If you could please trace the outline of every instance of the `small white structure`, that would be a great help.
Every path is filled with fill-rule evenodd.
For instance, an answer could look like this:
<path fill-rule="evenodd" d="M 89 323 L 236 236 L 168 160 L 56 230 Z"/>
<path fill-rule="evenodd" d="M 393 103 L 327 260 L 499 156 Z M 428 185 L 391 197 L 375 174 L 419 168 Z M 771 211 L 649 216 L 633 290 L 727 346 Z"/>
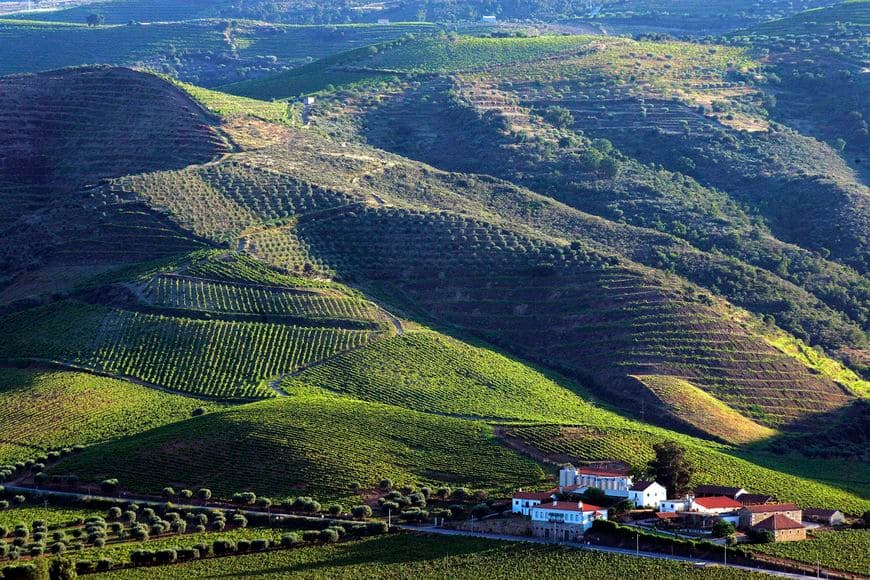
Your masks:
<path fill-rule="evenodd" d="M 673 513 L 689 511 L 695 498 L 692 495 L 676 499 L 667 499 L 660 502 L 659 507 L 659 511 L 665 513 Z"/>
<path fill-rule="evenodd" d="M 546 492 L 524 492 L 521 489 L 514 494 L 512 502 L 512 512 L 523 515 L 527 517 L 531 515 L 531 509 L 545 502 L 551 501 L 553 496 L 557 490 L 553 490 Z"/>
<path fill-rule="evenodd" d="M 536 536 L 560 540 L 574 541 L 578 539 L 591 527 L 593 522 L 598 519 L 607 519 L 607 510 L 593 505 L 582 502 L 555 501 L 534 506 L 531 510 L 532 533 Z"/>
<path fill-rule="evenodd" d="M 483 15 L 481 19 L 481 22 L 485 24 L 496 24 L 497 22 L 497 17 L 494 15 Z"/>
<path fill-rule="evenodd" d="M 666 488 L 654 481 L 639 481 L 631 486 L 628 491 L 628 500 L 632 501 L 638 508 L 658 508 L 661 502 L 667 499 L 667 492 Z"/>
<path fill-rule="evenodd" d="M 312 96 L 305 96 L 307 97 L 303 97 L 302 101 L 303 105 L 308 106 L 314 105 L 316 101 L 316 97 Z"/>
<path fill-rule="evenodd" d="M 380 18 L 377 20 L 377 24 L 382 25 L 386 25 L 390 24 L 390 20 L 387 18 Z"/>
<path fill-rule="evenodd" d="M 734 499 L 724 496 L 714 496 L 710 497 L 705 497 L 695 498 L 691 504 L 690 510 L 707 514 L 714 514 L 718 515 L 730 512 L 736 512 L 744 507 L 742 503 Z"/>
<path fill-rule="evenodd" d="M 567 465 L 560 470 L 559 479 L 560 491 L 567 491 L 575 490 L 580 492 L 582 488 L 597 488 L 602 490 L 607 496 L 623 498 L 629 498 L 629 489 L 633 484 L 632 478 L 628 473 L 628 468 L 607 468 L 585 467 L 575 468 L 571 465 Z"/>

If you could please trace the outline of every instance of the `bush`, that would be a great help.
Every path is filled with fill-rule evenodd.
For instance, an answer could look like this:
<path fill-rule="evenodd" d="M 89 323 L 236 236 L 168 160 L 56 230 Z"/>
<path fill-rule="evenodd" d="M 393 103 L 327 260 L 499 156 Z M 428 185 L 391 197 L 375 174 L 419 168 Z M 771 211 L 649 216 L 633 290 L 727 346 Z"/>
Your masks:
<path fill-rule="evenodd" d="M 372 516 L 372 510 L 370 506 L 366 505 L 360 505 L 352 508 L 351 512 L 354 518 L 361 519 L 367 519 Z"/>
<path fill-rule="evenodd" d="M 242 514 L 237 514 L 233 516 L 232 521 L 235 526 L 243 528 L 247 527 L 248 521 L 246 517 Z"/>
<path fill-rule="evenodd" d="M 105 571 L 110 570 L 113 566 L 113 560 L 106 558 L 102 558 L 97 561 L 96 566 L 96 571 Z"/>
<path fill-rule="evenodd" d="M 287 533 L 288 534 L 283 534 L 280 541 L 280 545 L 283 547 L 288 548 L 298 545 L 299 541 L 299 537 L 295 534 Z"/>
<path fill-rule="evenodd" d="M 237 541 L 236 546 L 238 552 L 246 552 L 250 551 L 251 542 L 245 539 L 241 539 Z"/>
<path fill-rule="evenodd" d="M 328 528 L 319 532 L 319 540 L 323 543 L 336 543 L 339 539 L 339 534 L 336 530 L 332 528 Z"/>
<path fill-rule="evenodd" d="M 166 486 L 162 491 L 163 496 L 167 498 L 171 498 L 175 496 L 176 494 L 174 488 Z"/>
<path fill-rule="evenodd" d="M 236 546 L 234 542 L 228 539 L 219 539 L 214 541 L 212 545 L 213 553 L 217 555 L 220 554 L 226 554 L 234 552 L 236 550 Z"/>
<path fill-rule="evenodd" d="M 303 541 L 308 543 L 315 542 L 319 539 L 319 532 L 315 530 L 304 530 L 302 536 Z"/>
<path fill-rule="evenodd" d="M 330 515 L 334 516 L 338 516 L 344 513 L 344 507 L 338 504 L 333 504 L 327 507 L 327 511 Z"/>
<path fill-rule="evenodd" d="M 182 548 L 177 550 L 177 554 L 178 560 L 194 560 L 200 558 L 200 553 L 198 549 L 194 548 Z"/>
<path fill-rule="evenodd" d="M 186 489 L 182 489 L 179 493 L 179 497 L 180 497 L 184 499 L 190 499 L 194 496 L 192 490 Z"/>
<path fill-rule="evenodd" d="M 470 497 L 471 493 L 468 489 L 464 487 L 460 487 L 453 491 L 452 496 L 459 501 L 463 501 Z"/>
<path fill-rule="evenodd" d="M 155 557 L 155 561 L 159 564 L 169 564 L 173 563 L 177 561 L 177 551 L 174 549 L 161 549 L 156 552 Z"/>
<path fill-rule="evenodd" d="M 251 545 L 250 547 L 252 551 L 262 551 L 267 550 L 270 546 L 270 540 L 266 539 L 256 539 L 251 541 Z"/>
<path fill-rule="evenodd" d="M 112 478 L 103 480 L 100 484 L 100 489 L 103 494 L 108 495 L 114 495 L 117 493 L 119 485 L 119 480 L 115 478 Z"/>
<path fill-rule="evenodd" d="M 93 562 L 87 561 L 77 561 L 75 565 L 75 569 L 77 574 L 82 575 L 90 573 L 95 571 L 95 566 Z"/>
<path fill-rule="evenodd" d="M 204 488 L 200 488 L 197 492 L 197 497 L 201 500 L 206 501 L 212 499 L 212 493 L 210 489 Z"/>
<path fill-rule="evenodd" d="M 136 550 L 131 553 L 130 558 L 131 563 L 137 566 L 153 564 L 155 559 L 155 552 L 151 550 Z"/>
<path fill-rule="evenodd" d="M 383 478 L 379 483 L 379 487 L 381 490 L 388 491 L 392 489 L 393 484 L 392 480 L 391 480 L 387 478 Z"/>

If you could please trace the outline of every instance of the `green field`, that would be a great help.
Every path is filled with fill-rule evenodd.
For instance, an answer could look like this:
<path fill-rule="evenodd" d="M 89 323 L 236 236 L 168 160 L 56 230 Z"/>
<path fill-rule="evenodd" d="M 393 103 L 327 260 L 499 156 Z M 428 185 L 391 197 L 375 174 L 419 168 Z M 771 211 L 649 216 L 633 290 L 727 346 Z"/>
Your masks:
<path fill-rule="evenodd" d="M 36 520 L 44 521 L 48 527 L 64 527 L 85 518 L 104 515 L 102 511 L 88 509 L 51 507 L 17 507 L 0 511 L 0 525 L 9 530 L 19 523 L 23 523 L 29 527 Z"/>
<path fill-rule="evenodd" d="M 557 547 L 464 538 L 403 535 L 385 537 L 324 547 L 314 547 L 210 560 L 168 567 L 121 571 L 95 576 L 99 578 L 162 579 L 178 578 L 180 574 L 196 577 L 241 576 L 267 576 L 271 578 L 421 578 L 428 579 L 459 578 L 519 578 L 567 576 L 592 580 L 603 576 L 645 578 L 727 579 L 752 578 L 755 574 L 728 569 L 714 568 L 699 570 L 686 564 L 586 552 Z"/>
<path fill-rule="evenodd" d="M 89 305 L 68 303 L 10 316 L 0 322 L 0 326 L 15 334 L 0 350 L 0 357 L 8 359 L 50 359 L 120 376 L 130 377 L 179 391 L 204 396 L 230 399 L 261 398 L 275 395 L 265 382 L 320 359 L 364 344 L 380 335 L 379 331 L 321 327 L 305 327 L 288 324 L 224 320 L 194 319 L 113 309 Z"/>
<path fill-rule="evenodd" d="M 845 530 L 839 531 L 809 533 L 807 541 L 753 546 L 753 549 L 771 555 L 792 559 L 814 565 L 818 562 L 823 566 L 864 575 L 870 574 L 870 530 Z"/>
<path fill-rule="evenodd" d="M 563 386 L 539 372 L 485 348 L 474 347 L 434 332 L 425 331 L 411 333 L 378 342 L 360 350 L 340 356 L 324 364 L 302 372 L 281 384 L 288 391 L 297 386 L 316 386 L 353 398 L 389 404 L 429 413 L 490 419 L 577 422 L 619 422 L 620 418 L 589 403 L 589 393 L 575 385 Z"/>
<path fill-rule="evenodd" d="M 482 422 L 434 416 L 394 407 L 316 394 L 297 395 L 240 407 L 173 424 L 102 446 L 95 446 L 55 466 L 51 473 L 76 473 L 86 481 L 116 476 L 127 490 L 159 492 L 166 484 L 178 487 L 209 487 L 221 498 L 246 489 L 276 499 L 308 494 L 322 500 L 353 497 L 350 486 L 355 481 L 368 490 L 386 476 L 398 484 L 421 482 L 461 484 L 505 493 L 520 486 L 539 483 L 543 477 L 541 467 L 502 446 L 495 438 L 491 427 Z"/>
<path fill-rule="evenodd" d="M 74 372 L 16 370 L 3 368 L 0 372 L 0 427 L 4 434 L 0 450 L 0 463 L 12 463 L 29 459 L 46 452 L 76 445 L 87 445 L 128 436 L 190 417 L 196 407 L 214 411 L 218 406 L 189 398 L 165 393 L 123 381 Z"/>

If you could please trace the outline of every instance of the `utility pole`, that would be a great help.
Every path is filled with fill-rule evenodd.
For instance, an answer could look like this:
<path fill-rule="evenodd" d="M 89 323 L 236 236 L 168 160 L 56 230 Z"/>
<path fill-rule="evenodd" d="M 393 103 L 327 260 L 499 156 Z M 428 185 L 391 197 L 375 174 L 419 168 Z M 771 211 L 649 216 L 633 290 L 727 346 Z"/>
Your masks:
<path fill-rule="evenodd" d="M 636 554 L 639 555 L 639 534 L 640 533 L 636 532 Z"/>
<path fill-rule="evenodd" d="M 388 530 L 390 526 L 391 528 L 391 508 L 388 508 Z"/>
<path fill-rule="evenodd" d="M 723 547 L 724 547 L 724 553 L 723 562 L 727 567 L 727 540 L 726 542 Z"/>

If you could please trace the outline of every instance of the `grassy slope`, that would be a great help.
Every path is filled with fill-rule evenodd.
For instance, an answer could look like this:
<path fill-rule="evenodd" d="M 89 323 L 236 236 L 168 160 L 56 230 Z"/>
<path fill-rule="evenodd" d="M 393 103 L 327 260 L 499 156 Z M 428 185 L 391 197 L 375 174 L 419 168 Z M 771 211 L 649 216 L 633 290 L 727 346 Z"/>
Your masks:
<path fill-rule="evenodd" d="M 296 394 L 291 397 L 248 405 L 175 424 L 102 446 L 94 447 L 53 467 L 54 473 L 76 473 L 91 481 L 108 474 L 119 478 L 123 487 L 141 491 L 159 491 L 164 485 L 207 486 L 222 498 L 249 488 L 257 493 L 279 499 L 299 495 L 313 495 L 321 499 L 351 497 L 350 484 L 357 481 L 365 488 L 374 487 L 381 478 L 388 477 L 398 484 L 418 482 L 447 482 L 508 492 L 511 488 L 538 483 L 544 474 L 537 465 L 500 445 L 486 423 L 433 416 L 400 408 L 317 394 Z"/>
<path fill-rule="evenodd" d="M 289 391 L 296 387 L 315 386 L 353 398 L 405 407 L 417 411 L 448 415 L 507 420 L 577 422 L 620 421 L 615 415 L 597 409 L 587 401 L 590 395 L 576 385 L 566 388 L 539 372 L 485 348 L 475 347 L 431 331 L 409 333 L 379 342 L 363 349 L 340 356 L 324 364 L 302 372 L 281 384 Z"/>
<path fill-rule="evenodd" d="M 759 545 L 753 547 L 756 551 L 812 564 L 819 562 L 823 565 L 834 569 L 848 571 L 860 574 L 866 574 L 870 568 L 870 530 L 844 530 L 812 533 L 807 541 L 800 542 Z"/>
<path fill-rule="evenodd" d="M 685 564 L 572 550 L 559 547 L 500 542 L 473 538 L 397 535 L 325 547 L 305 548 L 269 553 L 217 559 L 175 566 L 132 570 L 96 575 L 95 578 L 142 579 L 172 579 L 181 574 L 192 577 L 239 576 L 266 576 L 274 578 L 419 578 L 424 579 L 463 578 L 569 577 L 590 580 L 606 577 L 729 579 L 752 578 L 754 574 L 735 570 L 715 568 L 700 570 Z"/>
<path fill-rule="evenodd" d="M 87 445 L 128 436 L 189 417 L 194 409 L 202 407 L 208 410 L 218 409 L 215 405 L 134 385 L 124 381 L 71 372 L 47 372 L 3 369 L 0 374 L 0 429 L 4 433 L 0 463 L 11 463 L 32 458 L 41 452 L 79 445 Z"/>
<path fill-rule="evenodd" d="M 703 429 L 727 442 L 739 444 L 766 439 L 775 435 L 775 431 L 749 420 L 707 393 L 684 380 L 667 377 L 646 375 L 636 377 L 660 399 L 665 407 L 671 409 L 672 413 L 697 428 Z"/>

